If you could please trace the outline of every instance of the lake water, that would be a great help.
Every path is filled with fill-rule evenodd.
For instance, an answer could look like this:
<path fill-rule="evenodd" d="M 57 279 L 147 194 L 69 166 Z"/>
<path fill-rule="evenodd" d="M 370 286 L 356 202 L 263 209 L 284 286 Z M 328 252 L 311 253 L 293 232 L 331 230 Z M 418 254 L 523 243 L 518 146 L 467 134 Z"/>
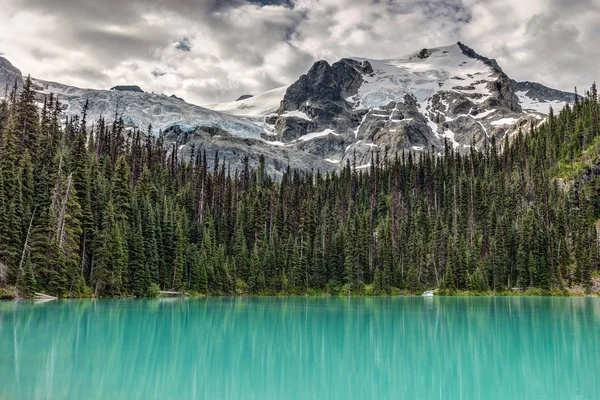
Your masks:
<path fill-rule="evenodd" d="M 167 300 L 86 300 L 54 301 L 38 304 L 31 302 L 0 302 L 0 400 L 55 399 L 463 399 L 600 399 L 600 299 L 538 298 L 308 298 L 290 298 L 223 298 Z"/>

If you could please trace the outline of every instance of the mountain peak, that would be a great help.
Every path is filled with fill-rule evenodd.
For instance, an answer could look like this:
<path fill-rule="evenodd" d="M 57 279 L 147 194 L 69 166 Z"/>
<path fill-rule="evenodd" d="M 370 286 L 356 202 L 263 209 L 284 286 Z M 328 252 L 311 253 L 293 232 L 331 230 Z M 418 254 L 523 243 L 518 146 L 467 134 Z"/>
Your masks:
<path fill-rule="evenodd" d="M 490 59 L 479 54 L 474 50 L 466 45 L 465 45 L 459 41 L 456 45 L 460 48 L 463 54 L 471 58 L 476 59 L 482 62 L 499 73 L 504 73 L 498 64 L 495 59 Z"/>
<path fill-rule="evenodd" d="M 433 150 L 442 153 L 446 142 L 459 151 L 467 151 L 472 145 L 481 148 L 493 138 L 499 140 L 521 129 L 525 131 L 544 120 L 543 111 L 547 110 L 549 100 L 554 108 L 558 108 L 568 96 L 556 91 L 532 85 L 522 85 L 510 80 L 495 60 L 483 56 L 463 43 L 459 42 L 448 46 L 421 49 L 407 55 L 390 59 L 344 58 L 332 64 L 321 60 L 314 63 L 308 72 L 287 88 L 281 97 L 262 95 L 233 104 L 215 105 L 211 107 L 264 122 L 267 137 L 275 143 L 315 154 L 332 163 L 342 166 L 350 157 L 359 165 L 368 166 L 372 152 L 385 149 L 392 152 Z M 272 110 L 263 114 L 255 112 L 250 116 L 249 110 Z"/>

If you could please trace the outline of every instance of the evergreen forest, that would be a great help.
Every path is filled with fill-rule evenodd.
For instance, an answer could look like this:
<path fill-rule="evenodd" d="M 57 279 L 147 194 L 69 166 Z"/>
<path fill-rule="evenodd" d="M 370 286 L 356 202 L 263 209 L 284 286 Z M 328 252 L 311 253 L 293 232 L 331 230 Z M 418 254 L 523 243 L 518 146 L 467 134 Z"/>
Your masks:
<path fill-rule="evenodd" d="M 597 221 L 600 217 L 600 106 L 596 85 L 556 115 L 552 110 L 545 124 L 497 141 L 492 138 L 484 149 L 458 153 L 448 144 L 440 157 L 432 151 L 412 153 L 373 152 L 370 168 L 357 170 L 351 161 L 336 173 L 285 171 L 279 180 L 267 175 L 263 164 L 232 171 L 217 157 L 208 157 L 201 148 L 191 148 L 191 158 L 179 156 L 176 146 L 166 142 L 162 134 L 126 128 L 123 119 L 88 121 L 85 112 L 77 118 L 64 119 L 60 99 L 49 94 L 41 106 L 28 78 L 21 93 L 14 90 L 0 103 L 0 287 L 26 298 L 40 292 L 60 297 L 157 296 L 160 290 L 202 295 L 256 294 L 265 295 L 338 294 L 345 295 L 415 294 L 434 289 L 446 294 L 521 292 L 541 294 L 563 294 L 576 285 L 589 294 L 599 269 Z"/>

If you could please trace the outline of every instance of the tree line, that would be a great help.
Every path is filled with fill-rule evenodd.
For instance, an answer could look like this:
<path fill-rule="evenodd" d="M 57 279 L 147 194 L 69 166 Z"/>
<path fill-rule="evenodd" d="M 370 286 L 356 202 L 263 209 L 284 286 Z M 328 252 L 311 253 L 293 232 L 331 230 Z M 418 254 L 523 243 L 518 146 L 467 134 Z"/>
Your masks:
<path fill-rule="evenodd" d="M 206 294 L 402 294 L 437 288 L 443 293 L 501 291 L 533 288 L 546 295 L 579 284 L 589 291 L 598 265 L 598 243 L 595 223 L 600 216 L 600 185 L 593 174 L 584 179 L 562 178 L 565 166 L 584 163 L 598 150 L 600 131 L 598 94 L 595 87 L 556 115 L 551 111 L 546 123 L 497 142 L 493 137 L 485 148 L 461 154 L 446 144 L 444 154 L 373 152 L 370 168 L 358 170 L 350 161 L 337 173 L 286 171 L 278 182 L 265 173 L 264 159 L 257 168 L 249 168 L 248 158 L 240 170 L 232 171 L 216 156 L 209 159 L 202 149 L 191 148 L 191 158 L 184 158 L 159 135 L 127 128 L 120 118 L 87 122 L 87 104 L 81 116 L 62 119 L 60 99 L 50 94 L 39 107 L 29 78 L 19 94 L 15 89 L 0 104 L 0 285 L 13 285 L 24 298 L 38 291 L 63 297 L 100 296 L 155 296 L 160 289 Z"/>

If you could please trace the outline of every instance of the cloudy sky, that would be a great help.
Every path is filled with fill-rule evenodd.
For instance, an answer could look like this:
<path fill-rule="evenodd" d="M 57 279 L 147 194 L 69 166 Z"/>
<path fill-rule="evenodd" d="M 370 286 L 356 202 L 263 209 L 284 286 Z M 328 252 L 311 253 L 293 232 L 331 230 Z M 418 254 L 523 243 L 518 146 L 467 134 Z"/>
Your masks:
<path fill-rule="evenodd" d="M 108 88 L 117 84 L 139 84 L 144 90 L 177 95 L 191 102 L 202 104 L 235 100 L 241 94 L 254 94 L 293 82 L 318 59 L 333 61 L 346 56 L 361 56 L 371 58 L 393 58 L 422 48 L 441 46 L 461 41 L 487 57 L 496 58 L 508 75 L 519 80 L 533 80 L 564 90 L 572 90 L 574 84 L 583 89 L 600 76 L 600 0 L 241 0 L 0 0 L 0 52 L 25 73 L 30 73 L 35 77 L 83 87 Z"/>

